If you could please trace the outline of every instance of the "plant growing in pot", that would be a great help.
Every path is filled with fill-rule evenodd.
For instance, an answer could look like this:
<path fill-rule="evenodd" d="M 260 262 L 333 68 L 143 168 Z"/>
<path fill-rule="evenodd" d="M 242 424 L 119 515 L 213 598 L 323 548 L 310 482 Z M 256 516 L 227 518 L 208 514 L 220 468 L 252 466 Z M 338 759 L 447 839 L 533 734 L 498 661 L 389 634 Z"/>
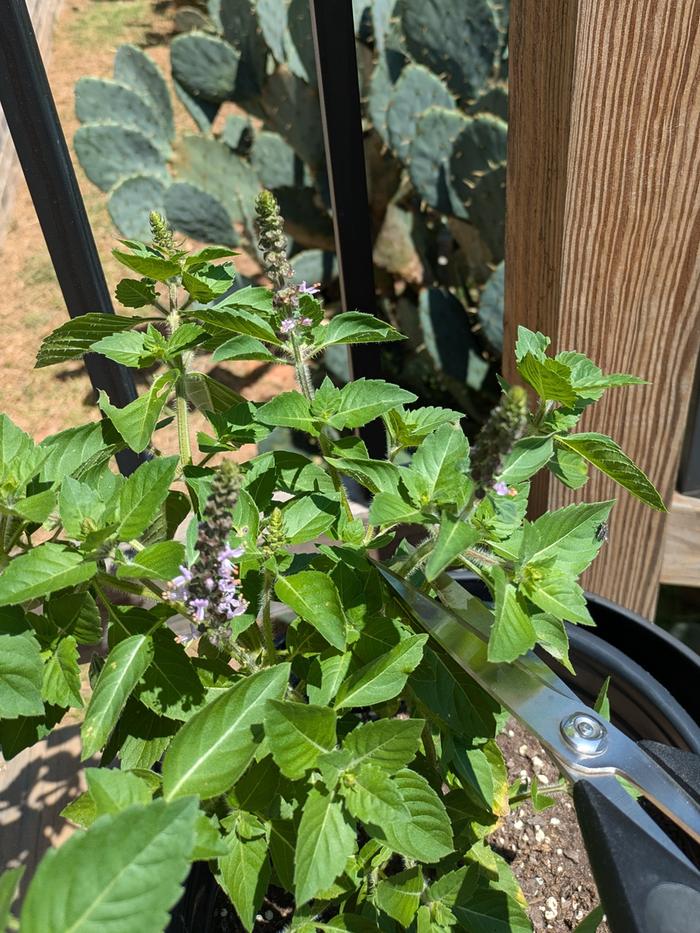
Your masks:
<path fill-rule="evenodd" d="M 567 664 L 565 621 L 590 623 L 577 577 L 597 554 L 611 502 L 577 504 L 526 522 L 529 480 L 539 469 L 550 469 L 568 485 L 582 485 L 591 463 L 654 508 L 664 508 L 654 487 L 609 437 L 572 433 L 583 409 L 610 388 L 643 381 L 620 373 L 608 376 L 575 351 L 547 356 L 548 338 L 521 329 L 516 350 L 519 372 L 540 397 L 532 411 L 524 388 L 504 386 L 504 395 L 470 452 L 455 410 L 410 407 L 414 396 L 381 380 L 359 380 L 338 389 L 327 378 L 317 388 L 310 362 L 327 346 L 401 338 L 389 325 L 354 310 L 326 320 L 314 286 L 294 283 L 276 200 L 266 191 L 256 201 L 260 245 L 271 286 L 231 290 L 234 273 L 228 248 L 181 249 L 160 216 L 152 215 L 152 243 L 125 241 L 115 256 L 137 275 L 118 284 L 119 300 L 142 313 L 128 316 L 87 315 L 64 324 L 41 344 L 38 366 L 96 353 L 137 368 L 163 367 L 142 396 L 122 410 L 99 398 L 103 419 L 35 442 L 2 416 L 0 609 L 0 739 L 6 759 L 46 735 L 69 708 L 82 707 L 79 653 L 95 645 L 81 734 L 86 771 L 87 789 L 63 813 L 82 829 L 42 861 L 21 905 L 21 931 L 163 930 L 191 862 L 207 862 L 235 910 L 237 929 L 403 930 L 530 929 L 522 894 L 506 862 L 488 846 L 488 837 L 509 809 L 508 775 L 495 739 L 505 713 L 408 621 L 368 557 L 394 540 L 399 525 L 414 524 L 426 531 L 418 547 L 399 546 L 391 565 L 466 616 L 480 615 L 490 623 L 489 659 L 506 664 L 538 644 Z M 260 360 L 293 365 L 299 386 L 263 404 L 249 402 L 194 367 L 203 350 L 220 360 Z M 240 466 L 230 455 L 279 424 L 306 433 L 316 455 L 270 450 Z M 445 575 L 451 566 L 469 567 L 485 581 L 495 599 L 492 611 Z M 372 460 L 354 430 L 381 415 L 387 430 L 387 459 Z M 373 494 L 367 523 L 354 516 L 343 478 L 350 477 Z M 153 454 L 129 478 L 110 469 L 115 453 L 126 448 Z M 180 454 L 158 456 L 158 431 L 175 418 Z M 210 428 L 190 438 L 190 407 L 206 414 Z M 3 909 L 9 910 L 17 877 L 2 879 Z M 280 603 L 287 611 L 284 627 L 274 624 Z M 107 651 L 99 651 L 105 623 Z M 117 604 L 118 591 L 134 604 Z"/>

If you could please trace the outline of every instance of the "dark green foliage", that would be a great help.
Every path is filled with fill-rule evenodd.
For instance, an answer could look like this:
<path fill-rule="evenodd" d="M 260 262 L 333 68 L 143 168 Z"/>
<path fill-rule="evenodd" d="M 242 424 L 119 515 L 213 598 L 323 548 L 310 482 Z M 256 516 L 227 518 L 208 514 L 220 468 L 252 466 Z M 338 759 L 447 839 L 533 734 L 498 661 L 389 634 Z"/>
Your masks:
<path fill-rule="evenodd" d="M 240 55 L 230 44 L 214 36 L 199 32 L 192 32 L 185 35 L 176 37 L 171 44 L 171 64 L 173 77 L 195 98 L 214 103 L 220 103 L 231 98 L 235 92 Z"/>

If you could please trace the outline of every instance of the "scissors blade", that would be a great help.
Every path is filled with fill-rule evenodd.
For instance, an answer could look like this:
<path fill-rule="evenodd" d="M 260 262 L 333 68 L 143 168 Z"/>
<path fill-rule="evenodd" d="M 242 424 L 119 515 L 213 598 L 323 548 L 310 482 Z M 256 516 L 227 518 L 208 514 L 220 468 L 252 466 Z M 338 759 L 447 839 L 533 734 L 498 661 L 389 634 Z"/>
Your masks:
<path fill-rule="evenodd" d="M 626 777 L 652 802 L 695 840 L 700 842 L 700 808 L 675 780 L 656 764 L 639 746 L 610 723 L 602 723 L 608 738 L 605 751 L 592 757 L 575 751 L 565 738 L 561 727 L 568 719 L 582 712 L 597 719 L 597 715 L 580 700 L 547 665 L 531 652 L 508 664 L 489 662 L 487 657 L 488 621 L 477 614 L 469 618 L 462 617 L 424 594 L 409 582 L 377 563 L 377 568 L 409 613 L 477 683 L 539 739 L 565 775 L 571 780 L 619 775 Z M 669 848 L 668 837 L 649 819 L 646 828 Z"/>

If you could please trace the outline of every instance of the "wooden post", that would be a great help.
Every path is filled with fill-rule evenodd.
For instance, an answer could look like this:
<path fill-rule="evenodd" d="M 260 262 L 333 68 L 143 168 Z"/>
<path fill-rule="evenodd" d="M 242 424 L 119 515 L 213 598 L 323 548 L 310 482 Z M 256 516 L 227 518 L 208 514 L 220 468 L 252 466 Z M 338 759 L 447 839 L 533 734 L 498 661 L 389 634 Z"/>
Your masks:
<path fill-rule="evenodd" d="M 555 350 L 578 349 L 590 355 L 606 371 L 626 371 L 646 377 L 653 385 L 613 390 L 584 418 L 583 429 L 608 432 L 651 477 L 669 506 L 674 489 L 700 335 L 700 0 L 512 0 L 510 38 L 510 109 L 507 201 L 505 362 L 510 367 L 517 323 L 550 335 Z M 647 616 L 653 615 L 662 563 L 664 515 L 652 512 L 594 471 L 594 478 L 576 495 L 549 480 L 532 492 L 538 512 L 580 499 L 618 499 L 611 523 L 611 539 L 583 581 L 586 587 Z"/>

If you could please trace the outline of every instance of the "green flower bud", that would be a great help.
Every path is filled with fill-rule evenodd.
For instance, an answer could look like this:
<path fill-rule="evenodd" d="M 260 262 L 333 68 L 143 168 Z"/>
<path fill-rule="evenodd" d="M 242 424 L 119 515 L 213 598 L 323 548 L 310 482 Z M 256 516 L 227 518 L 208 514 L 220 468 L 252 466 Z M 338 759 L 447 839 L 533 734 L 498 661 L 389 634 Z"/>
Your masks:
<path fill-rule="evenodd" d="M 471 451 L 472 475 L 478 487 L 483 490 L 491 486 L 502 468 L 503 462 L 517 440 L 523 436 L 527 427 L 529 411 L 527 393 L 521 386 L 512 386 L 502 397 L 500 402 L 493 410 L 478 435 Z"/>
<path fill-rule="evenodd" d="M 149 215 L 149 223 L 154 245 L 166 253 L 172 252 L 175 248 L 173 232 L 166 220 L 162 215 L 155 211 L 151 211 Z"/>
<path fill-rule="evenodd" d="M 263 255 L 263 264 L 266 272 L 275 287 L 280 289 L 284 287 L 286 280 L 293 276 L 293 270 L 286 257 L 287 249 L 287 241 L 283 226 L 283 220 L 280 214 L 279 206 L 273 194 L 264 189 L 256 198 L 255 207 L 257 220 L 259 248 Z"/>

